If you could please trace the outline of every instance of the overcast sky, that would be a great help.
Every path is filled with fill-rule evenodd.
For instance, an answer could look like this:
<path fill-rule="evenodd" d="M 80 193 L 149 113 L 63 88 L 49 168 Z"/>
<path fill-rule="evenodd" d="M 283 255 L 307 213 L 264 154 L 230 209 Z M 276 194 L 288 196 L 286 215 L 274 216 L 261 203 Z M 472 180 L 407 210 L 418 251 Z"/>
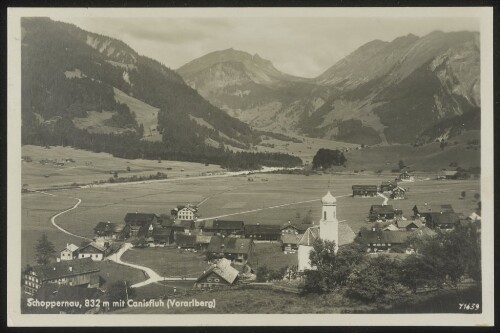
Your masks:
<path fill-rule="evenodd" d="M 83 29 L 122 40 L 134 49 L 140 54 L 156 59 L 171 68 L 175 69 L 196 58 L 213 51 L 231 48 L 248 52 L 252 54 L 258 53 L 261 57 L 272 61 L 276 68 L 286 73 L 306 77 L 316 77 L 339 60 L 367 42 L 377 39 L 388 41 L 410 33 L 423 36 L 435 30 L 450 31 L 459 31 L 464 30 L 479 31 L 479 20 L 471 18 L 406 18 L 402 19 L 360 18 L 204 18 L 132 18 L 73 18 L 62 20 L 74 24 Z"/>

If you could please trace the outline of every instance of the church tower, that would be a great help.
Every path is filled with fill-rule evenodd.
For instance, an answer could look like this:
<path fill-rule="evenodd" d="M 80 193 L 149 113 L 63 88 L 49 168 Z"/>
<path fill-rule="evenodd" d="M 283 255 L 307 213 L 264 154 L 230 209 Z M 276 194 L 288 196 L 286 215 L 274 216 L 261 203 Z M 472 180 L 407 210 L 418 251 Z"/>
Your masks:
<path fill-rule="evenodd" d="M 338 230 L 338 221 L 336 215 L 336 199 L 329 191 L 322 199 L 322 216 L 319 224 L 320 226 L 320 239 L 324 240 L 333 241 L 335 242 L 335 252 L 337 252 L 339 243 Z"/>

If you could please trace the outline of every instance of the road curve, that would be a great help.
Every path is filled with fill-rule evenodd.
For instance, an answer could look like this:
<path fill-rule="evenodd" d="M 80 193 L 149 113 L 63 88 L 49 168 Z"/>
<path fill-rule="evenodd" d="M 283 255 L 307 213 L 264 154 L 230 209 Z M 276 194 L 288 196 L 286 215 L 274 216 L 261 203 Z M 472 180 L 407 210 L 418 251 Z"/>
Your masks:
<path fill-rule="evenodd" d="M 60 212 L 51 217 L 51 222 L 56 228 L 65 233 L 72 236 L 87 240 L 92 241 L 92 239 L 82 236 L 74 234 L 61 227 L 55 222 L 57 217 L 58 217 L 70 211 L 75 209 L 79 206 L 82 201 L 80 198 L 72 198 L 78 201 L 77 202 L 76 204 L 70 208 Z"/>

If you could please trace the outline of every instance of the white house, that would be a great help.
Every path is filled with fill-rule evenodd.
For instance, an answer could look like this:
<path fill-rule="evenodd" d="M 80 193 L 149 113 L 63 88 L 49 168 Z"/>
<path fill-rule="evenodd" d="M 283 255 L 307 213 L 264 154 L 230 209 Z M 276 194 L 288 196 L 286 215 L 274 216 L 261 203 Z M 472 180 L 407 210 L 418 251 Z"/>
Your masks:
<path fill-rule="evenodd" d="M 65 248 L 64 249 L 60 251 L 60 257 L 58 261 L 63 261 L 76 259 L 78 255 L 77 251 L 79 247 L 73 244 L 67 244 Z"/>
<path fill-rule="evenodd" d="M 94 242 L 93 242 L 79 249 L 78 254 L 78 259 L 90 258 L 94 261 L 101 261 L 105 258 L 108 253 L 108 248 L 105 247 Z"/>
<path fill-rule="evenodd" d="M 197 209 L 194 207 L 190 206 L 186 206 L 178 211 L 177 216 L 177 218 L 184 221 L 186 220 L 190 220 L 192 221 L 196 219 L 197 215 Z"/>

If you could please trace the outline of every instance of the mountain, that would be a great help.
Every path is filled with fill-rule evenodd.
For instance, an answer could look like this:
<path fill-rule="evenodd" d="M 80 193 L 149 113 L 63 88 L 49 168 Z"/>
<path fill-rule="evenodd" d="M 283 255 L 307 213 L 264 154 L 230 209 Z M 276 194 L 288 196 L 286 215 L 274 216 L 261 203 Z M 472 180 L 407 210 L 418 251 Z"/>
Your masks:
<path fill-rule="evenodd" d="M 177 71 L 187 83 L 215 105 L 258 129 L 300 134 L 355 143 L 375 144 L 380 143 L 420 143 L 448 137 L 459 132 L 458 123 L 449 120 L 473 112 L 467 119 L 478 119 L 480 114 L 479 35 L 475 32 L 453 32 L 447 33 L 436 31 L 422 37 L 411 35 L 399 37 L 390 42 L 377 40 L 367 43 L 336 63 L 314 79 L 297 78 L 280 72 L 268 61 L 241 51 L 227 50 L 213 53 L 197 59 L 183 66 Z M 262 72 L 266 69 L 268 80 L 256 79 L 255 68 Z"/>
<path fill-rule="evenodd" d="M 55 145 L 67 145 L 97 151 L 106 151 L 122 157 L 179 159 L 217 163 L 232 163 L 238 159 L 242 161 L 247 157 L 253 166 L 264 160 L 289 160 L 296 164 L 301 163 L 290 156 L 234 156 L 224 148 L 247 149 L 259 141 L 259 136 L 245 123 L 230 116 L 204 99 L 198 92 L 187 85 L 179 74 L 154 60 L 140 55 L 122 41 L 82 30 L 73 25 L 54 21 L 47 18 L 23 18 L 22 26 L 22 144 Z"/>

